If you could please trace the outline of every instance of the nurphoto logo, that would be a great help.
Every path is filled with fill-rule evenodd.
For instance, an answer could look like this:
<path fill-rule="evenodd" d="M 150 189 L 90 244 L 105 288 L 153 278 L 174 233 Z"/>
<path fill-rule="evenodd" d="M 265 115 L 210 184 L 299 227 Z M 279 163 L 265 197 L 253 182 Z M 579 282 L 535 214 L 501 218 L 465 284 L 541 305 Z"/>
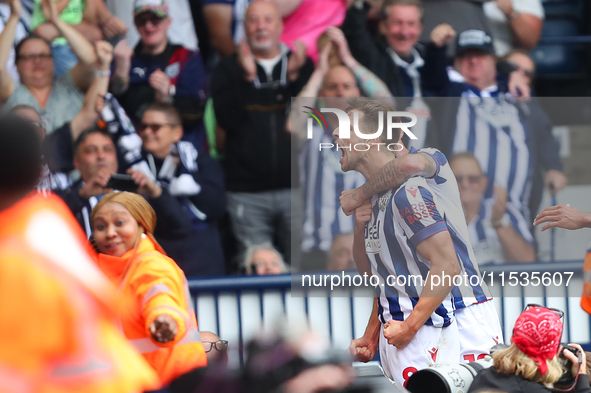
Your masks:
<path fill-rule="evenodd" d="M 417 123 L 417 116 L 411 112 L 397 111 L 379 112 L 378 121 L 378 129 L 372 133 L 364 133 L 359 130 L 359 118 L 358 111 L 353 111 L 353 131 L 360 139 L 375 139 L 380 137 L 385 130 L 387 134 L 387 139 L 392 140 L 393 129 L 401 129 L 411 139 L 419 139 L 408 129 Z M 328 124 L 322 113 L 332 113 L 336 115 L 338 120 L 339 138 L 343 140 L 350 139 L 351 135 L 351 122 L 349 117 L 345 111 L 337 108 L 321 108 L 320 111 L 307 106 L 303 107 L 311 111 L 303 111 L 312 117 L 307 120 L 307 139 L 313 139 L 313 120 L 317 121 L 323 133 L 329 129 Z M 371 145 L 367 143 L 357 143 L 347 146 L 341 146 L 330 143 L 319 143 L 319 149 L 328 148 L 345 149 L 349 150 L 353 149 L 357 151 L 368 151 Z M 381 145 L 391 151 L 400 151 L 404 147 L 398 143 L 372 143 L 372 145 L 377 145 L 379 150 Z M 400 122 L 403 118 L 410 118 L 409 122 Z"/>

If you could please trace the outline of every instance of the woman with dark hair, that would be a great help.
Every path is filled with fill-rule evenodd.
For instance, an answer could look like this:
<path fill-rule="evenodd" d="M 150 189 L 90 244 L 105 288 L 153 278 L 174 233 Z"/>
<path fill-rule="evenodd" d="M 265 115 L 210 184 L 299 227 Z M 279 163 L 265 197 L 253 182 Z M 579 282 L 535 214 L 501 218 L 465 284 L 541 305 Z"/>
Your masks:
<path fill-rule="evenodd" d="M 563 311 L 531 305 L 518 318 L 514 327 L 511 346 L 493 353 L 493 366 L 478 373 L 470 387 L 468 393 L 479 392 L 486 390 L 501 391 L 509 393 L 522 393 L 548 392 L 566 371 L 570 371 L 576 383 L 572 391 L 578 393 L 586 393 L 591 392 L 586 367 L 586 356 L 579 344 L 569 344 L 570 347 L 574 347 L 582 354 L 581 361 L 570 351 L 561 347 L 560 341 L 562 336 L 563 324 L 561 319 L 564 315 Z M 573 365 L 571 370 L 565 370 L 559 361 L 558 357 L 561 352 Z"/>
<path fill-rule="evenodd" d="M 175 378 L 195 368 L 205 366 L 207 362 L 205 352 L 201 342 L 194 310 L 183 271 L 169 258 L 152 235 L 157 221 L 154 211 L 145 199 L 137 194 L 126 192 L 112 192 L 101 198 L 91 213 L 90 220 L 93 232 L 94 243 L 99 252 L 97 259 L 98 267 L 119 287 L 124 303 L 120 314 L 122 328 L 127 338 L 145 358 L 160 377 L 163 387 Z"/>

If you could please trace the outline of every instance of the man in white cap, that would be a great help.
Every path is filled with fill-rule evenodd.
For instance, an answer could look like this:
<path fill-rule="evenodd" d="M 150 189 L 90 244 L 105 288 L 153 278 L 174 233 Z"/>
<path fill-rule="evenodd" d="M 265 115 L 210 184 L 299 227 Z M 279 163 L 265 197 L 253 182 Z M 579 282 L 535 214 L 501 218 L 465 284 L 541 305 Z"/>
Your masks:
<path fill-rule="evenodd" d="M 205 70 L 199 53 L 170 42 L 167 33 L 172 24 L 167 3 L 163 0 L 134 0 L 134 22 L 141 38 L 139 42 L 133 50 L 125 39 L 116 46 L 114 51 L 115 67 L 112 84 L 112 91 L 133 122 L 139 122 L 143 111 L 153 102 L 172 103 L 181 114 L 185 131 L 184 139 L 191 141 L 199 150 L 205 146 L 205 137 L 202 120 L 203 109 L 207 98 L 205 93 L 207 82 Z"/>

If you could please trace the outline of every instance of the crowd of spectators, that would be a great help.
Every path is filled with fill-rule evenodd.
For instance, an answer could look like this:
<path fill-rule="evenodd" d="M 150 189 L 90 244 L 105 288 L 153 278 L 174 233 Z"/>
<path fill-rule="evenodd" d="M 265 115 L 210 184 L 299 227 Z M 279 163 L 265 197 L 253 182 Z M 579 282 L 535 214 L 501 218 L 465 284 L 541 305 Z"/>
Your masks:
<path fill-rule="evenodd" d="M 524 262 L 537 259 L 530 223 L 537 213 L 544 186 L 554 194 L 567 184 L 551 131 L 552 125 L 531 90 L 536 66 L 529 54 L 539 39 L 545 14 L 540 0 L 421 0 L 206 0 L 196 6 L 187 0 L 8 0 L 0 5 L 0 98 L 3 108 L 32 123 L 45 138 L 44 175 L 37 187 L 56 191 L 66 202 L 91 239 L 90 212 L 103 195 L 115 189 L 142 193 L 158 216 L 154 237 L 190 277 L 230 274 L 278 274 L 296 270 L 353 269 L 350 247 L 353 222 L 339 207 L 340 192 L 357 187 L 365 181 L 359 173 L 340 171 L 340 152 L 318 150 L 319 142 L 331 143 L 337 117 L 325 112 L 326 125 L 314 124 L 312 140 L 306 136 L 307 116 L 291 106 L 292 99 L 304 100 L 309 108 L 346 108 L 346 98 L 364 96 L 387 100 L 418 116 L 411 147 L 435 146 L 448 156 L 457 175 L 468 225 L 481 263 Z"/>

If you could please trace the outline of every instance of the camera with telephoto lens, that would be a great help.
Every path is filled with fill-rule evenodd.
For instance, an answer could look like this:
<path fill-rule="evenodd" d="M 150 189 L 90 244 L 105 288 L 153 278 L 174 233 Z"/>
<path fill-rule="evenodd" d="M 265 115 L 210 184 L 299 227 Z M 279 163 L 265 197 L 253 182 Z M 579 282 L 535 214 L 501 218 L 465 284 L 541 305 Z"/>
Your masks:
<path fill-rule="evenodd" d="M 467 364 L 454 364 L 446 363 L 436 364 L 413 374 L 408 380 L 406 385 L 406 389 L 413 393 L 430 393 L 434 392 L 441 393 L 458 393 L 467 392 L 474 378 L 479 371 L 491 367 L 493 364 L 492 356 L 487 355 L 483 358 Z M 499 344 L 490 349 L 491 355 L 496 351 L 508 347 L 503 344 Z"/>
<path fill-rule="evenodd" d="M 559 380 L 554 383 L 554 387 L 561 390 L 567 390 L 571 388 L 575 383 L 575 379 L 572 374 L 572 368 L 573 364 L 572 361 L 566 358 L 563 352 L 564 350 L 568 350 L 576 356 L 577 356 L 579 360 L 580 365 L 582 361 L 582 353 L 576 348 L 569 346 L 565 344 L 561 344 L 562 348 L 558 357 L 558 361 L 564 369 L 563 374 Z"/>

